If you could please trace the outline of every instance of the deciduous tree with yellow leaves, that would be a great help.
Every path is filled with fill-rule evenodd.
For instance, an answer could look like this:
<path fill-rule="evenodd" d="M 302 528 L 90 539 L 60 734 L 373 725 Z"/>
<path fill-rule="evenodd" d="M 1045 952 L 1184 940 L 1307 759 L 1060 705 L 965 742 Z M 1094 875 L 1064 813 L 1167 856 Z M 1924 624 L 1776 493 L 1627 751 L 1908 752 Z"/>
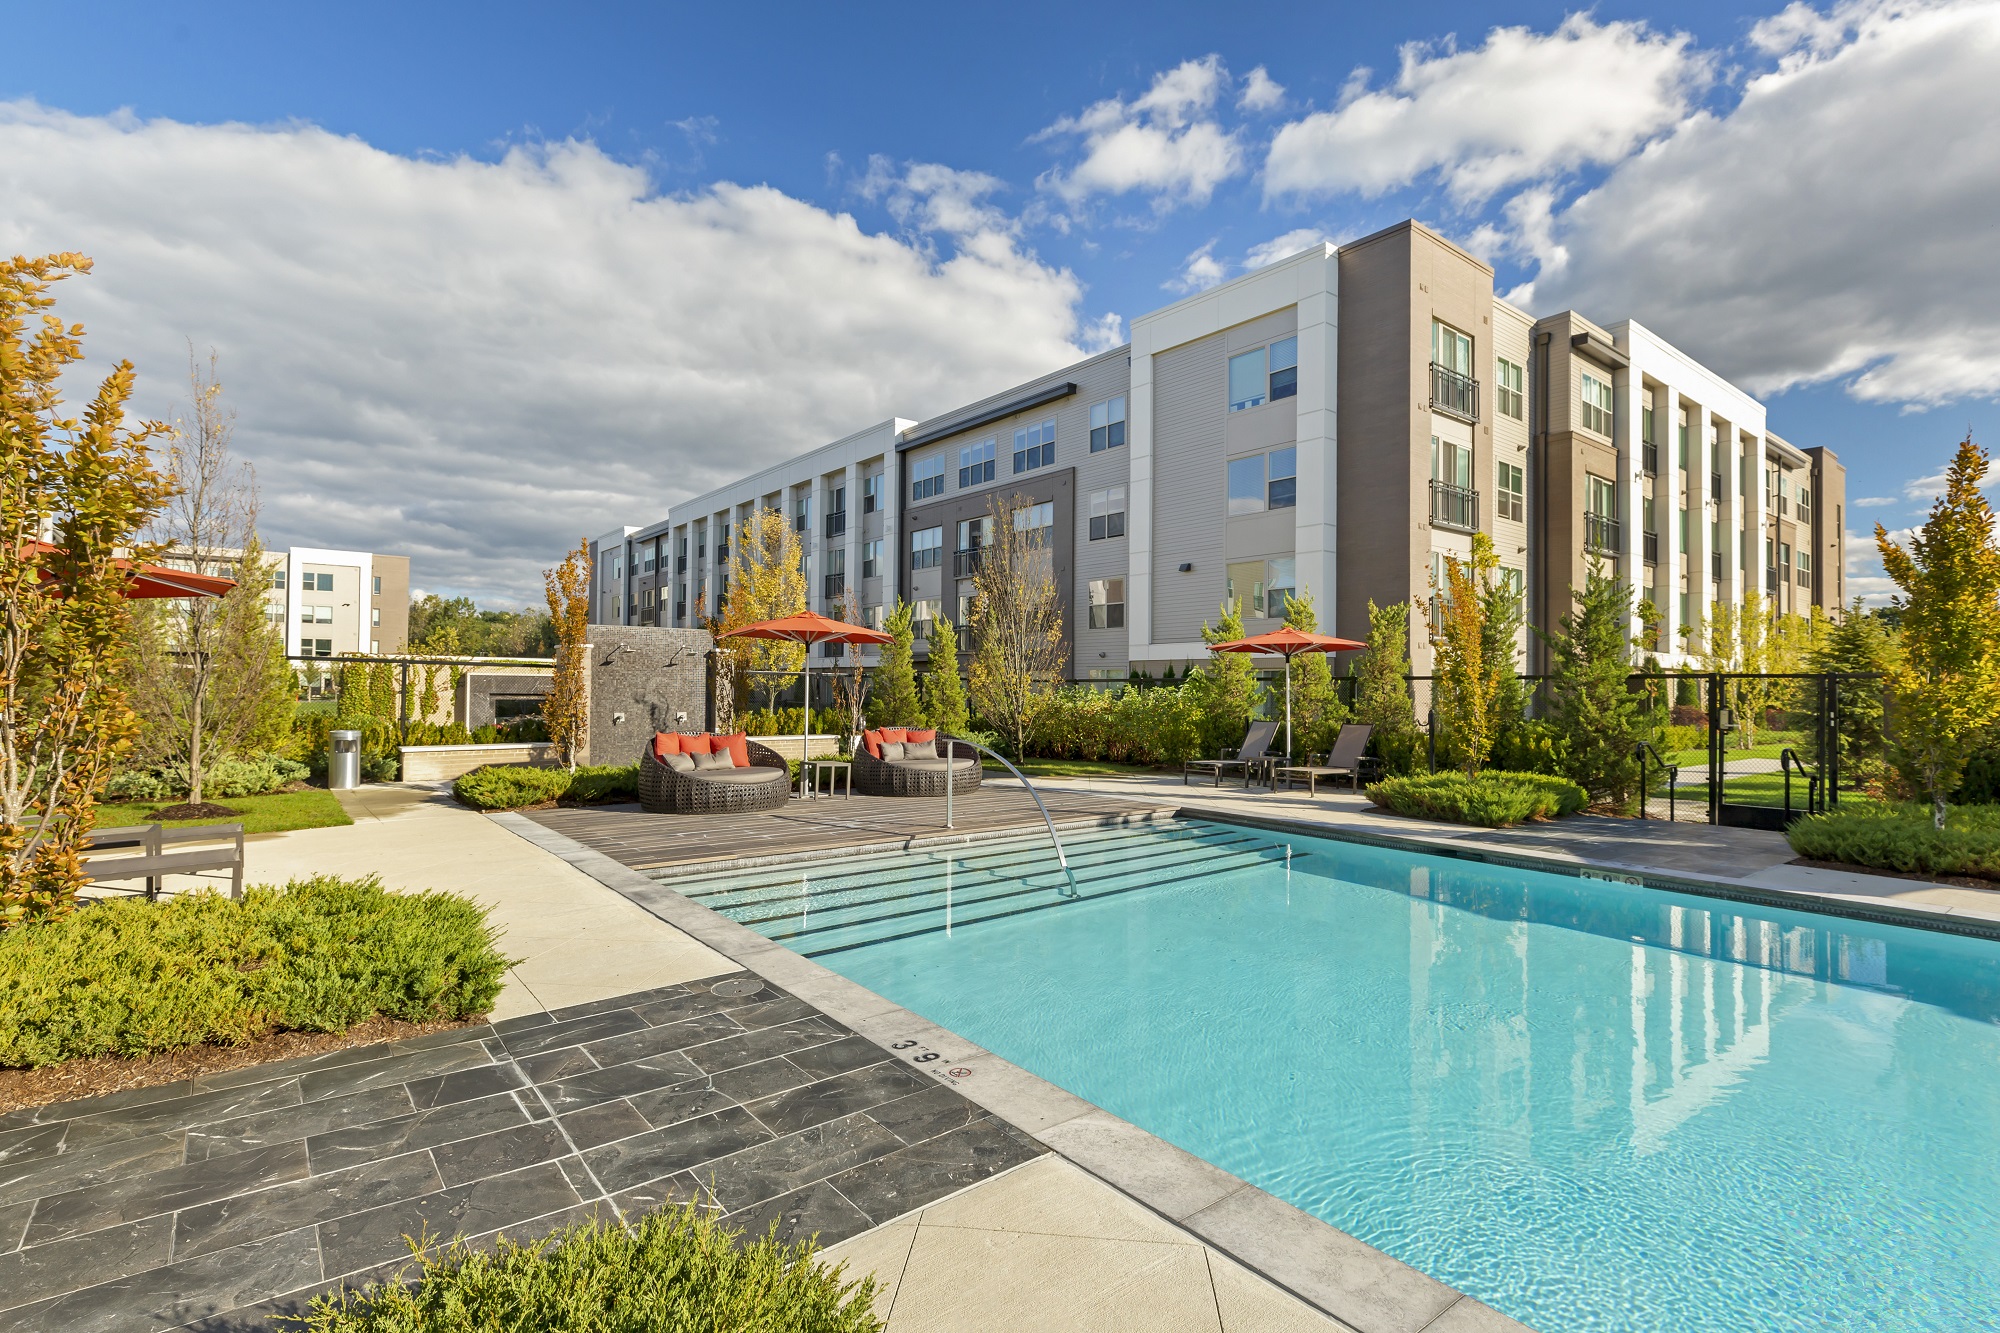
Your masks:
<path fill-rule="evenodd" d="M 807 609 L 807 590 L 803 551 L 797 531 L 778 509 L 761 509 L 741 527 L 732 556 L 728 595 L 719 632 L 724 634 L 758 622 L 799 614 Z M 795 680 L 805 660 L 806 645 L 774 640 L 738 639 L 728 641 L 740 669 L 756 673 L 749 677 L 751 689 L 761 692 L 768 709 L 779 692 Z"/>

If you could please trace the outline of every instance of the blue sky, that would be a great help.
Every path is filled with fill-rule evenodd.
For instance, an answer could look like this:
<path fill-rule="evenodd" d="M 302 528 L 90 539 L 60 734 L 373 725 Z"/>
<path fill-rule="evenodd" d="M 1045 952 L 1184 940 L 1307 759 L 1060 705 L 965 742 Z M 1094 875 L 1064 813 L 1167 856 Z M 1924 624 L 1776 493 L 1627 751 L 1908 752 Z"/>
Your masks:
<path fill-rule="evenodd" d="M 538 570 L 580 532 L 653 519 L 679 495 L 889 415 L 935 412 L 1123 336 L 1124 320 L 1255 263 L 1263 246 L 1352 237 L 1411 215 L 1484 253 L 1530 309 L 1638 318 L 1767 398 L 1773 428 L 1799 444 L 1831 444 L 1851 468 L 1851 530 L 1913 522 L 1952 444 L 1968 429 L 1990 444 L 2000 381 L 2000 276 L 1985 238 L 2000 197 L 2000 145 L 1992 145 L 2000 7 L 1855 1 L 1834 6 L 1278 6 L 938 6 L 784 7 L 750 17 L 738 7 L 340 6 L 0 4 L 0 16 L 36 53 L 0 68 L 0 242 L 14 251 L 84 248 L 100 263 L 71 294 L 100 352 L 134 356 L 166 413 L 190 342 L 217 351 L 276 540 L 411 551 L 419 584 L 504 601 L 532 596 Z"/>

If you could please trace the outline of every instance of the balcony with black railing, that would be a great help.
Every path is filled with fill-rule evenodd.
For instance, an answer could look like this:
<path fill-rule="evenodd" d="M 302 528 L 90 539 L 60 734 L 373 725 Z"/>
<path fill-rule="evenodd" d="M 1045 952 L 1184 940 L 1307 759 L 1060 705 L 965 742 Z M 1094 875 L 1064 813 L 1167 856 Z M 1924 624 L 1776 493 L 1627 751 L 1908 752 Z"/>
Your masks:
<path fill-rule="evenodd" d="M 982 548 L 967 549 L 954 552 L 953 569 L 955 578 L 967 578 L 976 576 L 982 567 L 984 552 Z"/>
<path fill-rule="evenodd" d="M 844 535 L 847 528 L 847 514 L 845 510 L 829 512 L 825 517 L 825 537 L 832 538 Z"/>
<path fill-rule="evenodd" d="M 1476 489 L 1461 487 L 1433 479 L 1430 483 L 1430 519 L 1435 525 L 1467 531 L 1477 531 L 1479 520 L 1479 493 Z"/>
<path fill-rule="evenodd" d="M 1585 517 L 1585 548 L 1592 552 L 1616 556 L 1621 553 L 1622 539 L 1622 525 L 1617 518 L 1606 515 L 1586 512 Z"/>
<path fill-rule="evenodd" d="M 1475 424 L 1479 419 L 1479 380 L 1434 362 L 1430 364 L 1431 384 L 1431 409 Z"/>
<path fill-rule="evenodd" d="M 1660 539 L 1660 534 L 1656 532 L 1643 532 L 1642 537 L 1643 559 L 1645 563 L 1656 565 L 1659 559 Z"/>

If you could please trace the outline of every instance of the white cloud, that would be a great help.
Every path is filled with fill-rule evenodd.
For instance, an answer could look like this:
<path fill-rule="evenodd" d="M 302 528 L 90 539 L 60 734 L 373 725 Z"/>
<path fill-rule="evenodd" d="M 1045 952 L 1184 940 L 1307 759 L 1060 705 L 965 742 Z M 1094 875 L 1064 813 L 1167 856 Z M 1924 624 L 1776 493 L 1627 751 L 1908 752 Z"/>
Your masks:
<path fill-rule="evenodd" d="M 1861 497 L 1851 501 L 1852 506 L 1856 508 L 1883 507 L 1891 506 L 1901 503 L 1896 497 Z"/>
<path fill-rule="evenodd" d="M 1043 141 L 1082 139 L 1083 157 L 1074 165 L 1045 172 L 1038 183 L 1072 204 L 1094 195 L 1120 195 L 1137 191 L 1151 195 L 1156 208 L 1164 211 L 1183 204 L 1205 205 L 1218 185 L 1244 170 L 1245 157 L 1235 132 L 1223 129 L 1212 114 L 1219 96 L 1228 88 L 1231 80 L 1218 55 L 1210 55 L 1158 74 L 1148 92 L 1129 102 L 1117 96 L 1097 102 L 1075 117 L 1064 117 L 1034 137 Z"/>
<path fill-rule="evenodd" d="M 1685 33 L 1658 34 L 1639 22 L 1598 23 L 1586 14 L 1572 14 L 1548 35 L 1520 27 L 1492 29 L 1481 47 L 1460 51 L 1453 42 L 1405 44 L 1397 77 L 1388 87 L 1370 91 L 1366 70 L 1349 79 L 1339 106 L 1283 126 L 1273 141 L 1265 167 L 1266 198 L 1356 192 L 1373 196 L 1435 174 L 1461 202 L 1478 202 L 1509 186 L 1592 164 L 1618 161 L 1686 115 L 1691 98 L 1710 80 L 1710 66 Z"/>
<path fill-rule="evenodd" d="M 1739 105 L 1725 114 L 1701 114 L 1614 171 L 1604 184 L 1553 219 L 1530 296 L 1541 309 L 1573 305 L 1611 319 L 1631 311 L 1711 365 L 1725 366 L 1755 391 L 1844 377 L 1857 398 L 1917 404 L 2000 393 L 2000 264 L 1993 259 L 1992 220 L 2000 214 L 2000 37 L 2000 2 L 1964 0 L 1934 4 L 1851 4 L 1823 12 L 1796 5 L 1757 29 L 1756 40 L 1778 65 L 1746 82 Z"/>
<path fill-rule="evenodd" d="M 1299 228 L 1250 248 L 1246 253 L 1243 265 L 1245 270 L 1254 270 L 1295 255 L 1311 247 L 1333 240 L 1332 236 L 1316 228 Z"/>
<path fill-rule="evenodd" d="M 1270 77 L 1266 68 L 1261 65 L 1252 69 L 1245 78 L 1243 88 L 1238 98 L 1237 105 L 1240 110 L 1253 113 L 1264 113 L 1276 108 L 1284 101 L 1285 88 Z"/>
<path fill-rule="evenodd" d="M 1216 241 L 1212 239 L 1188 255 L 1177 275 L 1162 284 L 1166 289 L 1184 293 L 1205 290 L 1218 284 L 1227 276 L 1227 265 L 1212 256 Z"/>
<path fill-rule="evenodd" d="M 78 250 L 96 257 L 96 273 L 60 288 L 63 313 L 87 323 L 95 371 L 122 355 L 140 366 L 139 407 L 163 415 L 181 388 L 189 341 L 217 349 L 242 453 L 258 466 L 267 539 L 409 553 L 423 585 L 513 600 L 537 596 L 538 572 L 583 534 L 659 517 L 667 503 L 887 416 L 928 414 L 1060 364 L 1119 330 L 1116 317 L 1080 326 L 1078 280 L 1023 251 L 983 203 L 984 179 L 925 168 L 902 173 L 910 226 L 942 230 L 956 242 L 946 259 L 770 188 L 722 184 L 668 197 L 587 142 L 514 149 L 498 162 L 409 160 L 308 125 L 258 127 L 81 117 L 16 102 L 0 105 L 0 253 Z M 72 402 L 85 393 L 83 366 L 68 385 Z"/>

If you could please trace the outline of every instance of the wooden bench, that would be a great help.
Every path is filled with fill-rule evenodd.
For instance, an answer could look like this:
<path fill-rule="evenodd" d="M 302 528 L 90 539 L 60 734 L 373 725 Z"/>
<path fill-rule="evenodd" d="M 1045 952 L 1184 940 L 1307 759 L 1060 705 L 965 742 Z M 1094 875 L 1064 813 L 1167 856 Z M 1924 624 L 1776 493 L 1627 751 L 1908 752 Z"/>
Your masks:
<path fill-rule="evenodd" d="M 147 898 L 157 898 L 163 876 L 218 870 L 231 871 L 231 899 L 242 897 L 244 864 L 244 833 L 242 824 L 222 824 L 169 828 L 156 824 L 93 830 L 90 853 L 136 847 L 138 856 L 97 857 L 88 855 L 83 867 L 93 886 L 138 879 L 144 879 Z M 171 846 L 190 843 L 226 843 L 230 845 L 189 851 L 168 851 Z"/>

